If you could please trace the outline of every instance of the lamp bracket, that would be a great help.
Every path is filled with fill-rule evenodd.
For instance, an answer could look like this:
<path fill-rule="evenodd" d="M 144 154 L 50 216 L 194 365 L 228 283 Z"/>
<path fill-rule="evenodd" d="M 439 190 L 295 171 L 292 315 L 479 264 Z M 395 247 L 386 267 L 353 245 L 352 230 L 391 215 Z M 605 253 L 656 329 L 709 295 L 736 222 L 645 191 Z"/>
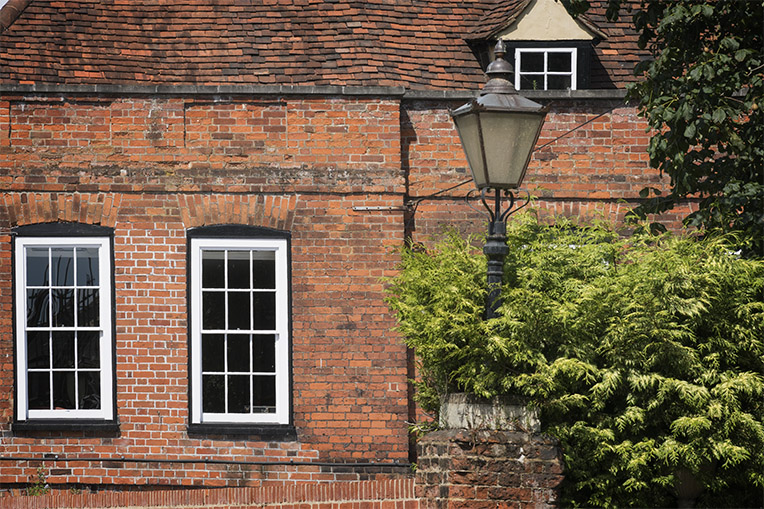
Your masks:
<path fill-rule="evenodd" d="M 507 217 L 517 212 L 527 206 L 530 202 L 530 195 L 526 190 L 523 199 L 523 204 L 513 209 L 516 202 L 515 194 L 510 189 L 494 189 L 493 204 L 493 208 L 489 203 L 488 190 L 493 189 L 488 187 L 480 189 L 480 198 L 482 203 L 488 214 L 489 220 L 491 224 L 498 222 L 504 222 Z M 505 207 L 502 207 L 502 201 L 508 201 Z M 466 196 L 469 197 L 471 193 Z"/>

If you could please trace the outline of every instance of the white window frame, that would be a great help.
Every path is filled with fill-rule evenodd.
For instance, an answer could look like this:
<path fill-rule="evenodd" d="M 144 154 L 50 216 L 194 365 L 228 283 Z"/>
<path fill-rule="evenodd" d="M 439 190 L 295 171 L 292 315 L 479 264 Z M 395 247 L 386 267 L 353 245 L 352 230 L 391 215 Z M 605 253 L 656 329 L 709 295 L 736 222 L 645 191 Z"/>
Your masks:
<path fill-rule="evenodd" d="M 14 270 L 15 294 L 16 370 L 17 398 L 17 421 L 44 420 L 85 419 L 114 420 L 113 375 L 114 365 L 113 360 L 112 289 L 111 248 L 110 237 L 28 237 L 20 236 L 15 239 L 15 265 Z M 25 254 L 28 247 L 67 248 L 98 248 L 99 264 L 99 327 L 67 327 L 60 330 L 78 330 L 99 331 L 101 335 L 99 345 L 99 360 L 101 409 L 55 409 L 49 410 L 29 409 L 28 395 L 27 342 L 27 331 L 52 328 L 27 328 L 27 260 Z"/>
<path fill-rule="evenodd" d="M 222 423 L 237 424 L 289 424 L 290 418 L 289 373 L 289 346 L 288 243 L 286 238 L 249 239 L 241 238 L 198 237 L 190 239 L 190 284 L 191 290 L 190 321 L 191 365 L 191 423 L 196 424 Z M 275 363 L 276 409 L 275 413 L 205 413 L 202 409 L 202 318 L 201 262 L 203 250 L 250 250 L 271 251 L 275 253 L 275 288 L 276 306 L 275 329 L 271 331 L 257 330 L 236 330 L 240 333 L 275 334 Z"/>
<path fill-rule="evenodd" d="M 543 86 L 542 90 L 548 90 L 548 76 L 571 76 L 571 86 L 570 90 L 577 90 L 577 70 L 578 52 L 577 48 L 563 47 L 558 47 L 554 48 L 515 48 L 515 74 L 514 85 L 517 90 L 521 90 L 521 75 L 543 77 Z M 543 72 L 537 73 L 521 72 L 521 55 L 524 53 L 543 53 L 544 59 Z M 569 53 L 571 56 L 571 72 L 551 71 L 548 70 L 548 53 Z"/>

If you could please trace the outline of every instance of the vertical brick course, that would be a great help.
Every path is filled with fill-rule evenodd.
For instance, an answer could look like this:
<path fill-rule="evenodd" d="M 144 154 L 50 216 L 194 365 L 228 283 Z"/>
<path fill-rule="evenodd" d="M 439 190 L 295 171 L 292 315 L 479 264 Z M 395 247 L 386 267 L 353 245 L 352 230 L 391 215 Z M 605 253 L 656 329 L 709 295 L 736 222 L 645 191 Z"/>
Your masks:
<path fill-rule="evenodd" d="M 254 507 L 287 508 L 304 507 L 310 509 L 360 508 L 369 509 L 419 509 L 419 501 L 415 498 L 413 478 L 402 478 L 395 480 L 341 482 L 320 485 L 315 483 L 298 482 L 290 485 L 270 485 L 253 488 L 242 488 L 129 492 L 111 492 L 87 494 L 56 493 L 40 496 L 30 496 L 0 497 L 0 505 L 8 509 L 45 509 L 53 507 L 81 508 L 96 507 L 123 508 L 134 507 L 169 508 L 176 507 L 235 508 Z"/>

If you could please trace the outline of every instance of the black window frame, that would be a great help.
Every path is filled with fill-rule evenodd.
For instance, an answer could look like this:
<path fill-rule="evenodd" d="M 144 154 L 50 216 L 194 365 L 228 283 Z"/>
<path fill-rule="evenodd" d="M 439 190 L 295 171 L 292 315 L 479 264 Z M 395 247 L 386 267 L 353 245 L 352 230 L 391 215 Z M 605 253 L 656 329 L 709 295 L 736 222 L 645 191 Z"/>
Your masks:
<path fill-rule="evenodd" d="M 293 441 L 298 438 L 294 424 L 293 359 L 292 294 L 292 257 L 291 232 L 266 227 L 237 224 L 222 224 L 190 228 L 186 232 L 187 301 L 188 369 L 189 376 L 188 397 L 189 420 L 187 424 L 187 431 L 191 436 L 218 437 L 225 438 L 231 436 L 237 437 L 244 436 L 254 440 L 285 441 Z M 288 423 L 263 423 L 195 422 L 192 415 L 195 395 L 192 386 L 192 377 L 201 375 L 194 372 L 192 365 L 193 336 L 191 315 L 195 296 L 192 287 L 192 243 L 193 239 L 229 239 L 233 240 L 282 239 L 286 241 L 286 265 L 287 329 L 288 339 L 286 364 L 288 385 Z"/>
<path fill-rule="evenodd" d="M 70 431 L 119 433 L 119 423 L 117 399 L 116 305 L 115 278 L 114 228 L 106 226 L 71 222 L 56 222 L 52 223 L 40 223 L 16 226 L 11 229 L 11 256 L 13 355 L 14 397 L 12 431 L 17 434 L 25 434 L 29 432 Z M 17 292 L 21 291 L 16 275 L 17 264 L 21 262 L 16 259 L 16 242 L 22 238 L 76 238 L 95 237 L 107 239 L 109 248 L 109 277 L 108 282 L 112 305 L 110 310 L 111 318 L 110 334 L 111 364 L 111 419 L 85 418 L 31 418 L 19 419 L 19 386 L 18 346 L 19 342 L 17 322 Z"/>

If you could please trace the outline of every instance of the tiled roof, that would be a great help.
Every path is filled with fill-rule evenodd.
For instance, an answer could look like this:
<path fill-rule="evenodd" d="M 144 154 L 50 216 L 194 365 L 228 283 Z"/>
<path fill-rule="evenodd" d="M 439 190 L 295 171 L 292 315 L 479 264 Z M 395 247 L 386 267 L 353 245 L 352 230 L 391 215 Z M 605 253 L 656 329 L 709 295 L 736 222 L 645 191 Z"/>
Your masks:
<path fill-rule="evenodd" d="M 636 64 L 648 55 L 647 50 L 640 50 L 638 46 L 638 36 L 633 28 L 632 15 L 627 11 L 622 12 L 619 20 L 614 22 L 608 21 L 605 12 L 604 2 L 592 3 L 592 8 L 587 12 L 586 17 L 590 21 L 608 37 L 596 42 L 595 49 L 596 58 L 592 59 L 590 88 L 611 88 L 615 86 L 622 89 L 627 82 L 634 81 L 633 71 Z"/>
<path fill-rule="evenodd" d="M 10 27 L 0 34 L 0 82 L 5 83 L 254 85 L 304 85 L 401 86 L 411 89 L 475 89 L 485 81 L 477 61 L 465 41 L 489 11 L 501 16 L 528 0 L 128 0 L 32 0 Z M 630 55 L 601 51 L 632 44 L 634 37 L 624 33 L 621 24 L 609 26 L 592 13 L 589 17 L 609 34 L 597 49 L 607 72 L 620 79 L 630 72 L 620 62 L 634 63 Z"/>

